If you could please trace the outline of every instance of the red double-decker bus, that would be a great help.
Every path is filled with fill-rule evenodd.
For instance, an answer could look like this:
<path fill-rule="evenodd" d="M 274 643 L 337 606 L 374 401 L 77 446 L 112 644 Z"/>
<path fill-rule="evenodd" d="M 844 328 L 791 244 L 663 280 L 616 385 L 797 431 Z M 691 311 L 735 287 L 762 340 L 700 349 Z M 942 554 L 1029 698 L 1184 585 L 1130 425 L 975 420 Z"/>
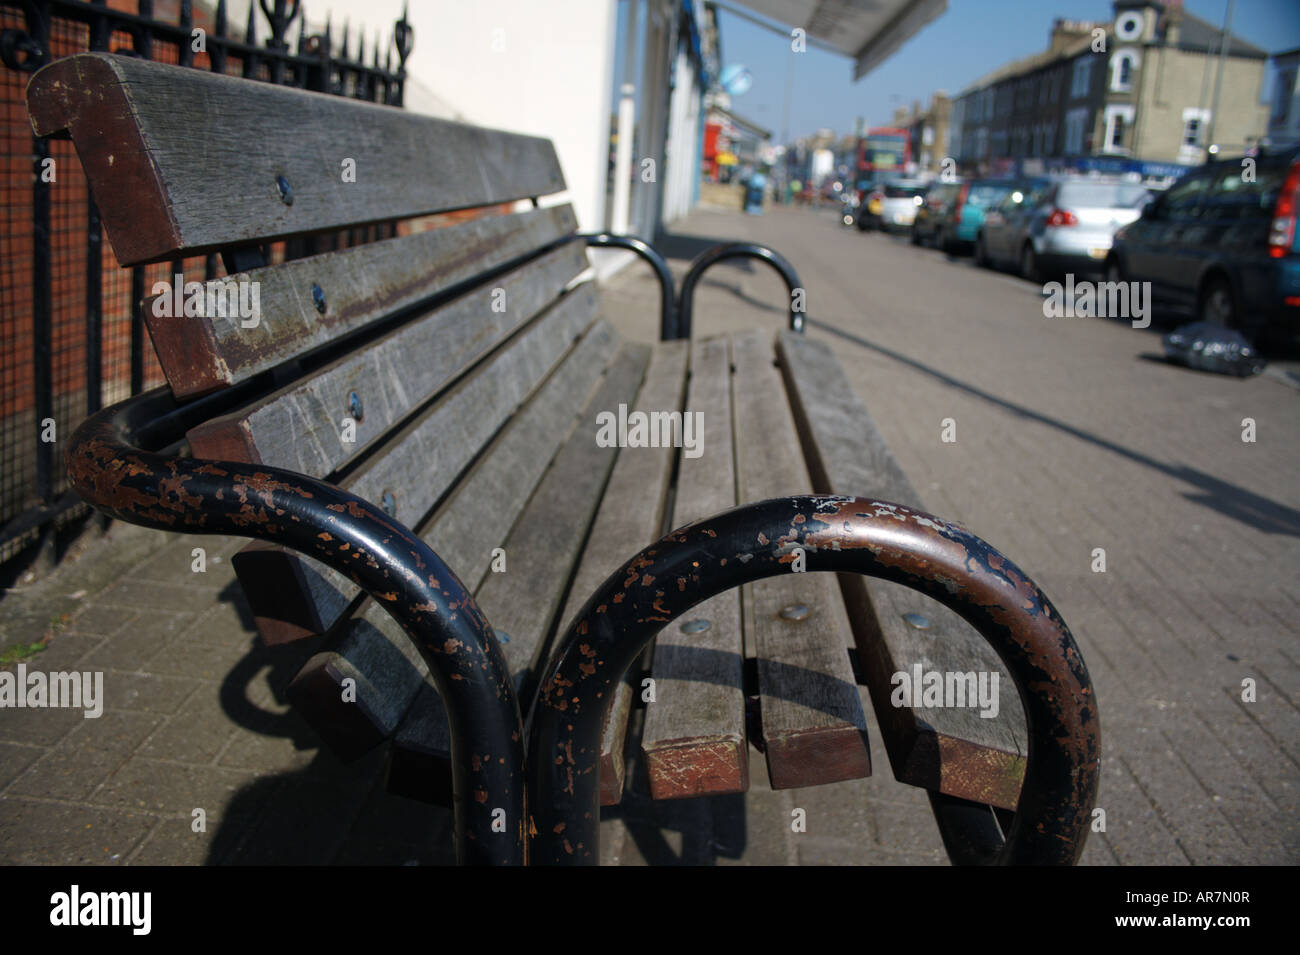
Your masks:
<path fill-rule="evenodd" d="M 858 181 L 876 181 L 886 175 L 904 175 L 910 160 L 910 135 L 907 129 L 886 127 L 869 128 L 858 142 L 857 175 Z"/>

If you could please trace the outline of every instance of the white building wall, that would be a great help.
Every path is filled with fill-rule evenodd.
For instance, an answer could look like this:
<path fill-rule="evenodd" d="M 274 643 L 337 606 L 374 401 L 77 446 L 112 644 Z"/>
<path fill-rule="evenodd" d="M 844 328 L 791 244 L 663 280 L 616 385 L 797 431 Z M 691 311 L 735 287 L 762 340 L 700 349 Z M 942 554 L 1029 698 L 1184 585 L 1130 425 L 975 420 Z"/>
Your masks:
<path fill-rule="evenodd" d="M 499 0 L 452 3 L 409 0 L 408 21 L 415 30 L 405 102 L 407 110 L 457 118 L 475 124 L 544 136 L 554 141 L 569 190 L 542 203 L 573 202 L 581 230 L 599 230 L 604 220 L 604 210 L 617 0 Z M 402 15 L 403 0 L 325 0 L 312 11 L 309 33 L 323 26 L 317 18 L 329 9 L 336 43 L 344 20 L 349 22 L 354 43 L 359 27 L 364 27 L 367 61 L 377 35 L 390 43 L 393 25 Z M 238 0 L 230 5 L 231 23 L 244 23 L 249 0 Z"/>

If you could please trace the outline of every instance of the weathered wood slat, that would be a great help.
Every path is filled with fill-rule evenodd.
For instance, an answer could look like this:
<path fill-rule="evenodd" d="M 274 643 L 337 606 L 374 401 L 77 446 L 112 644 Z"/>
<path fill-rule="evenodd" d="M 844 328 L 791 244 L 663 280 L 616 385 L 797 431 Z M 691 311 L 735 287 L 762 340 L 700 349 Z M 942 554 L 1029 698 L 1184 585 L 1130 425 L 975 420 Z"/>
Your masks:
<path fill-rule="evenodd" d="M 568 205 L 504 216 L 493 216 L 261 268 L 229 277 L 235 283 L 255 283 L 259 291 L 256 324 L 231 313 L 226 316 L 155 315 L 155 295 L 146 299 L 142 310 L 164 373 L 177 397 L 190 397 L 226 387 L 327 344 L 397 312 L 525 256 L 574 232 L 576 220 Z M 316 306 L 314 287 L 319 287 L 324 299 L 324 312 Z"/>
<path fill-rule="evenodd" d="M 33 128 L 40 137 L 67 130 L 76 146 L 119 261 L 126 265 L 197 253 L 231 245 L 545 195 L 565 189 L 554 145 L 546 139 L 485 129 L 346 98 L 314 93 L 125 56 L 89 52 L 59 60 L 37 72 L 26 93 Z"/>
<path fill-rule="evenodd" d="M 582 248 L 568 244 L 500 277 L 492 286 L 477 289 L 318 370 L 313 375 L 236 412 L 208 421 L 187 434 L 196 457 L 216 456 L 241 441 L 245 449 L 241 460 L 284 468 L 315 477 L 327 476 L 350 460 L 553 302 L 587 265 Z"/>
<path fill-rule="evenodd" d="M 511 419 L 506 431 L 488 448 L 481 463 L 458 485 L 456 497 L 443 504 L 422 536 L 473 592 L 491 561 L 493 548 L 501 545 L 545 469 L 572 426 L 574 417 L 589 397 L 618 346 L 607 323 L 599 321 L 573 350 L 528 405 Z M 414 646 L 383 610 L 367 600 L 354 617 L 331 632 L 320 651 L 299 672 L 288 691 L 291 699 L 331 746 L 343 756 L 360 755 L 391 736 L 429 672 Z M 365 698 L 365 706 L 341 706 L 341 682 L 349 677 L 357 680 L 357 702 Z"/>
<path fill-rule="evenodd" d="M 620 452 L 576 574 L 561 619 L 564 634 L 583 605 L 605 579 L 641 548 L 655 541 L 664 531 L 666 498 L 676 449 L 671 446 L 625 448 Z M 643 388 L 629 400 L 628 412 L 680 412 L 684 395 L 688 351 L 686 342 L 670 342 L 657 345 Z M 602 804 L 611 805 L 621 802 L 625 769 L 623 754 L 628 718 L 636 690 L 629 677 L 617 684 L 603 725 L 599 765 Z M 602 409 L 620 415 L 617 403 Z M 593 441 L 596 421 L 591 422 Z"/>
<path fill-rule="evenodd" d="M 563 448 L 555 458 L 505 542 L 506 572 L 488 574 L 474 597 L 502 641 L 502 650 L 517 687 L 528 695 L 539 662 L 601 498 L 601 491 L 617 459 L 620 463 L 627 452 L 595 443 L 595 415 L 634 400 L 646 371 L 650 346 L 629 343 L 620 350 L 595 395 L 585 406 Z M 398 731 L 390 757 L 390 789 L 434 802 L 449 794 L 430 789 L 426 780 L 441 780 L 446 773 L 441 767 L 450 757 L 450 735 L 440 698 L 428 678 Z"/>
<path fill-rule="evenodd" d="M 590 322 L 595 312 L 595 294 L 588 283 L 575 289 L 501 349 L 421 415 L 390 438 L 366 463 L 348 476 L 339 485 L 381 506 L 389 493 L 397 519 L 412 526 L 420 522 L 505 421 L 546 376 Z M 268 640 L 296 639 L 328 628 L 359 592 L 349 579 L 321 565 L 301 570 L 285 568 L 274 586 L 289 587 L 304 579 L 329 586 L 313 586 L 310 596 L 317 614 L 306 618 L 291 618 L 274 605 L 252 607 L 257 617 L 280 622 L 271 632 L 263 631 Z M 603 322 L 593 327 L 578 347 L 581 356 L 591 358 L 613 348 L 613 332 Z M 308 558 L 283 550 L 285 562 L 315 564 Z M 245 572 L 238 554 L 234 566 L 242 581 Z M 271 571 L 266 561 L 262 561 L 261 573 Z M 444 556 L 454 568 L 460 565 Z"/>
<path fill-rule="evenodd" d="M 744 719 L 743 646 L 740 593 L 737 589 L 707 600 L 661 632 L 656 639 L 651 674 L 655 682 L 656 701 L 648 704 L 641 742 L 652 798 L 661 799 L 744 792 L 748 787 L 748 762 Z M 671 525 L 678 527 L 736 506 L 734 447 L 731 438 L 730 362 L 726 337 L 693 343 L 687 413 L 703 413 L 702 455 L 694 459 L 681 454 Z M 682 626 L 690 621 L 707 621 L 709 629 L 699 632 Z"/>
<path fill-rule="evenodd" d="M 967 622 L 934 600 L 900 585 L 854 575 L 842 575 L 841 582 L 862 666 L 896 779 L 1002 808 L 1014 809 L 1024 773 L 1027 744 L 1023 710 L 1018 694 L 993 650 Z M 777 348 L 817 492 L 868 495 L 923 510 L 922 501 L 902 471 L 828 346 L 800 335 L 781 334 Z M 910 674 L 917 664 L 926 672 L 999 672 L 1000 710 L 996 718 L 982 718 L 976 709 L 892 706 L 893 674 Z M 905 621 L 906 614 L 920 614 L 930 625 L 920 630 Z"/>
<path fill-rule="evenodd" d="M 751 584 L 754 641 L 761 697 L 761 717 L 770 779 L 774 789 L 800 787 L 863 777 L 870 773 L 865 719 L 848 655 L 849 626 L 838 587 L 830 574 L 791 573 Z M 810 491 L 811 486 L 781 379 L 774 366 L 770 338 L 757 332 L 737 335 L 733 340 L 733 392 L 740 501 L 751 502 Z"/>

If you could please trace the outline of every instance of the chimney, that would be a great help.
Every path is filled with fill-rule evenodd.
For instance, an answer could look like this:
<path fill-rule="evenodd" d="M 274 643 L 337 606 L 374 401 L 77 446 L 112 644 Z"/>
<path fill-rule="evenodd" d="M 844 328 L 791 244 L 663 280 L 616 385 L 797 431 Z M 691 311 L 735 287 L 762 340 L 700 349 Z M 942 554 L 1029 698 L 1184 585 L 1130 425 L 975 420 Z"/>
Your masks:
<path fill-rule="evenodd" d="M 1163 40 L 1166 45 L 1176 46 L 1180 39 L 1182 14 L 1183 13 L 1181 0 L 1178 2 L 1170 2 L 1166 8 L 1163 15 L 1164 23 Z"/>
<path fill-rule="evenodd" d="M 1093 29 L 1101 24 L 1096 24 L 1086 21 L 1076 21 L 1056 18 L 1053 23 L 1052 30 L 1050 35 L 1049 52 L 1054 54 L 1060 52 L 1084 36 L 1090 36 Z"/>

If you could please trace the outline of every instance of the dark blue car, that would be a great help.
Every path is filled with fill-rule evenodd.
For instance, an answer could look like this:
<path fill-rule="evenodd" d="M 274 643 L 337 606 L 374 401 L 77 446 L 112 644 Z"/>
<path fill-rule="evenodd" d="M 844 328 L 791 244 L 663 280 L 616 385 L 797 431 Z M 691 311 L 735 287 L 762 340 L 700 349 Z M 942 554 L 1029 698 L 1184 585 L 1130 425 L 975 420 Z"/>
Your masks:
<path fill-rule="evenodd" d="M 1249 338 L 1290 336 L 1300 330 L 1300 229 L 1296 228 L 1300 202 L 1300 146 L 1263 150 L 1256 156 L 1217 160 L 1191 171 L 1146 207 L 1140 218 L 1118 230 L 1105 267 L 1108 281 L 1150 281 L 1152 296 L 1161 304 L 1234 328 Z"/>

